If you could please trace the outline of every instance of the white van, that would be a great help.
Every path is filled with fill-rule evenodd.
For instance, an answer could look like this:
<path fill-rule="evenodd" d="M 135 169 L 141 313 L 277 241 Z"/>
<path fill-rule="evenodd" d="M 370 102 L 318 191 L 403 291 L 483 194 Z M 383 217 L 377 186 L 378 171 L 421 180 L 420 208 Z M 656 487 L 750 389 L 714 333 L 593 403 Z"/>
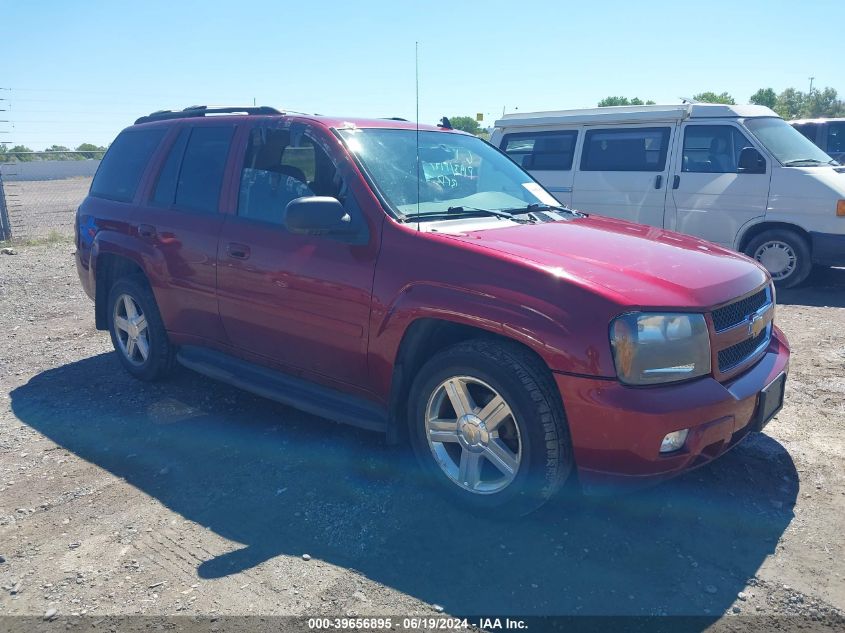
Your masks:
<path fill-rule="evenodd" d="M 780 287 L 792 287 L 804 281 L 813 265 L 845 266 L 845 169 L 770 109 L 753 105 L 735 106 L 697 103 L 680 105 L 627 106 L 563 111 L 509 114 L 497 121 L 490 141 L 531 173 L 562 203 L 575 209 L 620 218 L 690 234 L 748 254 L 764 264 Z"/>

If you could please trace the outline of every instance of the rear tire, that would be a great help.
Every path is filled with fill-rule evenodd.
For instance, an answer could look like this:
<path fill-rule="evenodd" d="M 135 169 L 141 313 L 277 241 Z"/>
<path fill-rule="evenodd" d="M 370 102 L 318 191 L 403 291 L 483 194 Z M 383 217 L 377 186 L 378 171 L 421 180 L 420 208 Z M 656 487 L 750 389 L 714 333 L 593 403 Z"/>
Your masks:
<path fill-rule="evenodd" d="M 745 254 L 762 264 L 769 272 L 778 288 L 793 288 L 804 282 L 812 270 L 812 263 L 810 246 L 804 237 L 793 231 L 786 229 L 771 229 L 764 232 L 752 239 L 748 244 L 745 250 Z"/>
<path fill-rule="evenodd" d="M 107 313 L 109 330 L 114 347 L 121 363 L 128 372 L 137 378 L 146 381 L 158 380 L 168 375 L 173 367 L 174 351 L 166 332 L 153 294 L 145 278 L 139 274 L 119 279 L 114 284 L 109 293 Z"/>
<path fill-rule="evenodd" d="M 452 346 L 432 357 L 417 374 L 410 393 L 408 419 L 411 443 L 420 465 L 436 486 L 448 493 L 462 505 L 491 514 L 517 516 L 527 514 L 547 501 L 564 483 L 573 465 L 570 436 L 559 394 L 546 366 L 529 351 L 514 343 L 477 339 Z"/>

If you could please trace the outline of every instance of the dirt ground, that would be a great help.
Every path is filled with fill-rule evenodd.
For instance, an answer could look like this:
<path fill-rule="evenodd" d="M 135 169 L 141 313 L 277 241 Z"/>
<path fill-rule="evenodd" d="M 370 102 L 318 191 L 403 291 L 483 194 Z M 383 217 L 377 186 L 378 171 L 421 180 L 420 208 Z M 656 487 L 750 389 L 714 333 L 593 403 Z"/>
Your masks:
<path fill-rule="evenodd" d="M 346 615 L 431 614 L 501 615 L 598 614 L 792 615 L 829 622 L 845 612 L 845 403 L 845 270 L 824 270 L 807 289 L 780 293 L 776 319 L 791 341 L 793 352 L 785 406 L 763 434 L 755 435 L 713 464 L 648 491 L 611 498 L 582 498 L 571 488 L 535 514 L 513 523 L 477 519 L 443 500 L 422 483 L 407 449 L 384 446 L 380 436 L 335 424 L 238 391 L 183 369 L 169 382 L 151 385 L 134 381 L 119 367 L 106 333 L 94 330 L 92 305 L 77 281 L 70 243 L 17 247 L 17 255 L 0 255 L 0 614 L 66 617 L 76 614 L 249 614 Z"/>

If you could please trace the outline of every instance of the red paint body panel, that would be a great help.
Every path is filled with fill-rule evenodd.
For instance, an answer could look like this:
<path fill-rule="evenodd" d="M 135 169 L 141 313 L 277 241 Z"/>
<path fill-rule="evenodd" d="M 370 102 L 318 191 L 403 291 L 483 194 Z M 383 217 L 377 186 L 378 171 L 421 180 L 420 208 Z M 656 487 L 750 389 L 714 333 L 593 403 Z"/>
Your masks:
<path fill-rule="evenodd" d="M 415 129 L 410 122 L 301 116 L 231 116 L 202 120 L 184 119 L 141 124 L 173 128 L 154 156 L 132 203 L 117 203 L 88 196 L 78 212 L 77 267 L 86 293 L 95 298 L 97 258 L 106 252 L 133 260 L 146 272 L 173 342 L 208 345 L 386 405 L 391 401 L 398 350 L 410 325 L 420 318 L 440 319 L 489 331 L 519 341 L 536 352 L 552 371 L 568 417 L 581 483 L 592 485 L 624 477 L 635 480 L 662 479 L 710 460 L 743 438 L 756 408 L 758 393 L 788 366 L 789 349 L 784 336 L 776 328 L 767 352 L 750 366 L 684 383 L 644 388 L 625 387 L 617 381 L 608 335 L 611 320 L 624 312 L 641 309 L 705 312 L 761 289 L 769 280 L 763 269 L 745 257 L 701 240 L 650 227 L 599 217 L 454 233 L 419 232 L 413 224 L 401 224 L 388 214 L 333 130 L 345 126 Z M 346 244 L 313 236 L 296 235 L 236 216 L 240 171 L 249 130 L 256 125 L 284 125 L 302 122 L 333 158 L 367 224 L 370 235 L 366 244 Z M 217 215 L 198 215 L 151 207 L 148 203 L 157 173 L 180 126 L 196 124 L 236 126 Z M 686 449 L 668 458 L 657 453 L 666 432 L 691 427 Z M 229 243 L 248 244 L 251 258 L 239 261 L 226 255 Z M 139 237 L 138 223 L 155 225 L 155 238 Z"/>
<path fill-rule="evenodd" d="M 789 348 L 783 333 L 775 327 L 769 347 L 761 360 L 743 375 L 723 384 L 708 376 L 683 384 L 649 387 L 627 387 L 617 381 L 555 374 L 555 379 L 562 395 L 571 433 L 580 482 L 585 486 L 594 487 L 617 483 L 653 482 L 668 478 L 716 458 L 744 438 L 755 413 L 759 391 L 788 369 Z M 686 428 L 690 430 L 685 449 L 669 455 L 659 455 L 660 443 L 667 433 Z"/>
<path fill-rule="evenodd" d="M 324 381 L 346 383 L 360 387 L 368 387 L 366 360 L 372 281 L 377 251 L 372 245 L 356 246 L 339 245 L 329 240 L 315 240 L 309 236 L 293 235 L 282 230 L 232 215 L 227 218 L 219 248 L 218 300 L 220 313 L 228 340 L 234 346 L 266 357 L 285 366 L 294 373 L 305 371 L 324 377 Z M 251 252 L 249 260 L 237 260 L 226 255 L 227 244 L 234 243 L 249 244 Z"/>

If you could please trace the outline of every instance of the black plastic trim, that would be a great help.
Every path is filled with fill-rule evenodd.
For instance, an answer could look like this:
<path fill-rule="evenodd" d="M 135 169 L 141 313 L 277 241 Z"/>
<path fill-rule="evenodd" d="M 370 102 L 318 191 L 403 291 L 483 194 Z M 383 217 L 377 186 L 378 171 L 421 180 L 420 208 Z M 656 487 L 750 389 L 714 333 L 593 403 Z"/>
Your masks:
<path fill-rule="evenodd" d="M 810 232 L 810 236 L 812 241 L 812 260 L 814 264 L 833 266 L 845 266 L 845 234 L 834 234 L 814 232 Z"/>
<path fill-rule="evenodd" d="M 270 369 L 215 350 L 196 346 L 182 346 L 177 354 L 177 360 L 186 367 L 217 380 L 315 415 L 368 430 L 387 432 L 387 411 L 371 401 L 354 396 Z"/>
<path fill-rule="evenodd" d="M 259 115 L 280 115 L 284 113 L 275 108 L 267 106 L 232 106 L 220 107 L 198 106 L 193 106 L 178 111 L 167 110 L 157 111 L 145 116 L 139 118 L 135 121 L 135 125 L 149 122 L 173 119 L 197 117 L 202 117 L 208 114 L 236 114 Z"/>

